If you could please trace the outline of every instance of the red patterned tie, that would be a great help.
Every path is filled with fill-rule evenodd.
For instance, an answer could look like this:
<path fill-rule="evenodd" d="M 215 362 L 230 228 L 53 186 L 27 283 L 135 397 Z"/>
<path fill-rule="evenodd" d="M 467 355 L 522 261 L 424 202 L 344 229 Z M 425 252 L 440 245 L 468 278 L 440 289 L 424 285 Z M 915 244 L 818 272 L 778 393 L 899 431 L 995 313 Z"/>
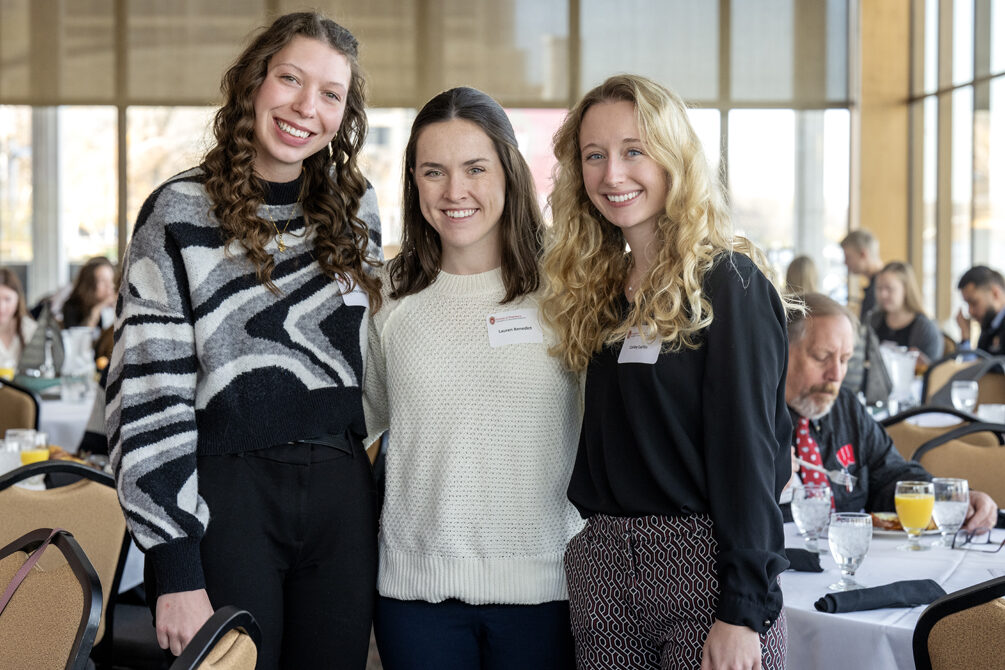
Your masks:
<path fill-rule="evenodd" d="M 797 426 L 797 437 L 796 441 L 797 455 L 801 459 L 818 466 L 822 466 L 822 459 L 818 445 L 810 433 L 808 418 L 803 417 L 799 419 Z M 801 468 L 799 474 L 804 484 L 815 484 L 828 485 L 828 480 L 824 474 L 808 468 Z"/>

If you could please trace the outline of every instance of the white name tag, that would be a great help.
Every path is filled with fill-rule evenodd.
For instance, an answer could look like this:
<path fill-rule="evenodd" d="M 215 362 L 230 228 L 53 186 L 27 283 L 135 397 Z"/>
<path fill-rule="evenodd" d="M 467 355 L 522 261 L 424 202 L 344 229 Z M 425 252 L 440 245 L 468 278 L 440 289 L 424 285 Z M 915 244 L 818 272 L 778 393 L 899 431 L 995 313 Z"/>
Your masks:
<path fill-rule="evenodd" d="M 619 364 L 632 363 L 639 363 L 652 365 L 657 361 L 662 345 L 662 341 L 649 342 L 643 339 L 639 331 L 632 329 L 623 343 L 621 351 L 618 360 Z"/>
<path fill-rule="evenodd" d="M 368 296 L 357 284 L 352 291 L 346 291 L 348 285 L 339 278 L 338 284 L 344 304 L 347 306 L 360 306 L 365 308 L 369 306 Z"/>
<path fill-rule="evenodd" d="M 487 328 L 490 346 L 494 348 L 513 344 L 534 343 L 543 343 L 543 333 L 536 308 L 526 308 L 489 315 L 486 319 Z"/>

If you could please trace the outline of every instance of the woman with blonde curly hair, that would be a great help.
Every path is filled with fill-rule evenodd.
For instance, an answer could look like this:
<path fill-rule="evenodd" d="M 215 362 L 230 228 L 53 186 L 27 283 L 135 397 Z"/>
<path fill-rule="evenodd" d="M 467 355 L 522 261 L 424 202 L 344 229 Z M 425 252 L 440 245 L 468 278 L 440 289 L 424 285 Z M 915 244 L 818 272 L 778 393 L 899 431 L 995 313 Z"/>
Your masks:
<path fill-rule="evenodd" d="M 107 428 L 120 499 L 133 537 L 147 555 L 147 583 L 160 645 L 178 655 L 216 607 L 234 605 L 251 611 L 263 631 L 257 667 L 363 668 L 366 662 L 376 574 L 376 502 L 371 470 L 360 440 L 365 431 L 361 391 L 368 303 L 379 303 L 379 282 L 369 271 L 380 260 L 380 233 L 375 194 L 356 164 L 366 134 L 365 81 L 358 65 L 358 43 L 348 30 L 316 13 L 282 15 L 258 34 L 222 78 L 224 102 L 214 121 L 215 143 L 200 166 L 171 178 L 151 195 L 141 208 L 126 258 L 117 309 L 117 330 L 107 389 Z"/>
<path fill-rule="evenodd" d="M 592 91 L 572 110 L 554 138 L 558 166 L 551 200 L 554 222 L 543 261 L 547 284 L 543 308 L 559 342 L 555 349 L 570 369 L 586 372 L 585 411 L 576 464 L 567 493 L 588 524 L 568 545 L 565 560 L 578 668 L 779 668 L 785 665 L 785 630 L 778 576 L 787 565 L 778 495 L 790 476 L 789 443 L 791 426 L 783 395 L 787 357 L 785 304 L 758 266 L 763 257 L 749 242 L 734 236 L 717 185 L 679 97 L 643 76 L 622 75 L 610 78 Z"/>

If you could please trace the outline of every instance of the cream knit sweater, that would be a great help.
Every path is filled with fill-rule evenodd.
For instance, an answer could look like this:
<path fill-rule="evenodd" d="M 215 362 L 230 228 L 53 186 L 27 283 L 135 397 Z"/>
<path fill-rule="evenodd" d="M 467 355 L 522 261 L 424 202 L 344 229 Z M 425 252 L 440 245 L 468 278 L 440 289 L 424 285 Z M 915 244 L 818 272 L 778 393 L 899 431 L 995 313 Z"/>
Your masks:
<path fill-rule="evenodd" d="M 389 282 L 384 272 L 385 303 L 370 320 L 364 403 L 370 443 L 389 427 L 389 442 L 386 458 L 386 491 L 379 538 L 380 565 L 378 587 L 380 595 L 398 599 L 437 602 L 454 598 L 473 604 L 535 604 L 567 598 L 563 564 L 564 546 L 584 523 L 565 495 L 576 452 L 581 417 L 578 379 L 546 352 L 551 340 L 545 330 L 544 342 L 489 346 L 488 316 L 538 307 L 533 295 L 500 305 L 504 292 L 501 269 L 473 275 L 441 274 L 427 289 L 393 302 L 386 295 Z"/>

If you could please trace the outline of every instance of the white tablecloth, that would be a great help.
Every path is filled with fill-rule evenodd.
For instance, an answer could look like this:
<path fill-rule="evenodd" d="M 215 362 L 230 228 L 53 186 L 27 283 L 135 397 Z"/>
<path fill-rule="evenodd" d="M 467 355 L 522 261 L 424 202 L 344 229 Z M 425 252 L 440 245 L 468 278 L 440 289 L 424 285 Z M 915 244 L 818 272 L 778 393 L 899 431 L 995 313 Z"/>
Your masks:
<path fill-rule="evenodd" d="M 840 573 L 829 554 L 821 554 L 822 573 L 800 573 L 788 571 L 781 576 L 788 627 L 788 669 L 845 670 L 849 668 L 876 670 L 914 670 L 912 641 L 914 626 L 925 607 L 874 610 L 842 614 L 829 614 L 816 611 L 812 603 L 828 592 L 827 586 L 840 578 Z M 899 551 L 895 548 L 906 541 L 906 536 L 902 533 L 897 538 L 874 535 L 869 553 L 856 574 L 856 580 L 867 586 L 877 586 L 901 580 L 930 578 L 935 580 L 949 593 L 1005 574 L 1005 549 L 996 554 L 984 554 L 974 551 L 942 549 L 913 553 Z M 804 546 L 792 524 L 786 525 L 786 546 L 800 548 Z M 1005 536 L 1005 530 L 995 530 L 991 538 L 1000 542 Z M 925 536 L 921 542 L 930 543 L 936 538 Z"/>
<path fill-rule="evenodd" d="M 95 397 L 94 392 L 89 392 L 80 402 L 71 402 L 58 399 L 43 399 L 40 409 L 39 424 L 39 430 L 48 434 L 49 444 L 59 446 L 71 453 L 76 453 L 85 431 L 88 420 L 91 414 Z"/>

